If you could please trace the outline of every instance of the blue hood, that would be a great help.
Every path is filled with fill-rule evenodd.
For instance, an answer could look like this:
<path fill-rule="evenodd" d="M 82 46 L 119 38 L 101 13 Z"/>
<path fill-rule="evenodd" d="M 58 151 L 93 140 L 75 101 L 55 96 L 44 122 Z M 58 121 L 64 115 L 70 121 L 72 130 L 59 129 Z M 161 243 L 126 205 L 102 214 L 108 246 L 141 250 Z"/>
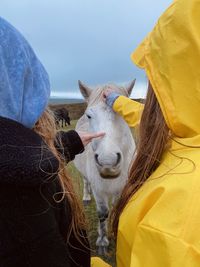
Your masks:
<path fill-rule="evenodd" d="M 0 116 L 8 118 L 19 122 L 28 128 L 32 128 L 43 112 L 47 105 L 50 94 L 50 87 L 48 75 L 40 61 L 37 58 L 34 52 L 28 43 L 20 33 L 10 24 L 0 17 Z"/>

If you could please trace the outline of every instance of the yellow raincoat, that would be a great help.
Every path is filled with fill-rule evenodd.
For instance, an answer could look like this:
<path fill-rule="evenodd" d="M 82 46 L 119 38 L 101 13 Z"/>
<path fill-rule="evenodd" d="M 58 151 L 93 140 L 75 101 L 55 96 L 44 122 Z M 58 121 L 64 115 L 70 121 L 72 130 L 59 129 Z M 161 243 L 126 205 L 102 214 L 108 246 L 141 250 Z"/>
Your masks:
<path fill-rule="evenodd" d="M 125 120 L 130 127 L 134 127 L 138 125 L 140 120 L 144 105 L 140 103 L 130 99 L 127 97 L 123 96 L 119 96 L 115 101 L 113 105 L 113 110 L 120 114 Z"/>
<path fill-rule="evenodd" d="M 170 148 L 163 156 L 161 164 L 129 202 L 120 217 L 117 240 L 117 267 L 200 267 L 200 261 L 200 0 L 176 0 L 160 18 L 154 29 L 132 55 L 132 59 L 139 67 L 144 68 L 155 92 L 168 126 L 175 136 Z M 94 261 L 92 266 L 99 267 Z"/>

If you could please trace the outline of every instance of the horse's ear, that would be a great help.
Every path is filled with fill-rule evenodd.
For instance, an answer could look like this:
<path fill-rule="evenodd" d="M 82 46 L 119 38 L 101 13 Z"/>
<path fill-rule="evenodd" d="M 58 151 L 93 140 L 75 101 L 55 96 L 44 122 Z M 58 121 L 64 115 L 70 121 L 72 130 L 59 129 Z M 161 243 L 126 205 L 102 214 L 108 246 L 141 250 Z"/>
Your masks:
<path fill-rule="evenodd" d="M 83 95 L 83 97 L 87 100 L 91 93 L 92 89 L 91 89 L 87 86 L 84 84 L 79 80 L 78 82 L 81 94 Z"/>
<path fill-rule="evenodd" d="M 126 89 L 128 96 L 130 96 L 133 88 L 135 84 L 136 79 L 134 79 L 126 88 Z"/>

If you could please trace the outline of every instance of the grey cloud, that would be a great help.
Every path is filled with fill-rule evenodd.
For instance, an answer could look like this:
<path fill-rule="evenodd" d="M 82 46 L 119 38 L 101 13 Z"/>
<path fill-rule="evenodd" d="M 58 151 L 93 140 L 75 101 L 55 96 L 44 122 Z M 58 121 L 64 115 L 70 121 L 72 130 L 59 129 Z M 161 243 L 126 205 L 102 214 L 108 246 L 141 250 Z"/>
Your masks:
<path fill-rule="evenodd" d="M 136 68 L 130 61 L 130 53 L 151 29 L 159 16 L 162 12 L 171 2 L 171 0 L 159 1 L 161 0 L 136 0 L 83 0 L 23 0 L 1 0 L 1 16 L 8 20 L 19 29 L 26 37 L 32 45 L 34 49 L 45 66 L 50 75 L 53 90 L 73 90 L 78 91 L 77 80 L 81 79 L 92 85 L 114 81 L 112 82 L 128 81 L 135 77 L 139 80 L 144 81 L 144 73 Z"/>

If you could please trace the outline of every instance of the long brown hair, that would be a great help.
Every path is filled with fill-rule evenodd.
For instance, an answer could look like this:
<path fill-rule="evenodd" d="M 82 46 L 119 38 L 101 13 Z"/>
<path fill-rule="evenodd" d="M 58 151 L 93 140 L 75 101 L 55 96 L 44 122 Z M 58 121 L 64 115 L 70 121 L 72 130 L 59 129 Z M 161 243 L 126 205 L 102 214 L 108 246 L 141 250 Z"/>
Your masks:
<path fill-rule="evenodd" d="M 155 170 L 158 166 L 160 164 L 160 160 L 168 142 L 169 134 L 169 129 L 167 126 L 158 102 L 150 83 L 149 84 L 148 91 L 144 108 L 139 128 L 139 136 L 138 141 L 136 158 L 134 160 L 130 169 L 128 181 L 122 192 L 121 196 L 115 208 L 114 208 L 111 216 L 113 229 L 115 236 L 117 235 L 117 230 L 118 226 L 119 218 L 123 210 L 130 199 L 139 189 L 144 183 L 147 179 Z"/>
<path fill-rule="evenodd" d="M 67 240 L 69 237 L 72 230 L 74 234 L 80 241 L 80 234 L 82 233 L 79 231 L 85 229 L 85 218 L 83 210 L 81 203 L 76 194 L 72 182 L 72 180 L 67 172 L 66 167 L 66 163 L 63 155 L 59 153 L 55 146 L 55 142 L 58 135 L 58 132 L 53 112 L 47 108 L 42 115 L 34 127 L 34 131 L 38 133 L 43 139 L 48 146 L 51 151 L 59 161 L 59 169 L 58 176 L 62 188 L 62 192 L 57 192 L 61 196 L 59 200 L 61 202 L 65 196 L 68 199 L 72 213 L 71 214 L 72 219 L 71 220 L 71 225 L 70 230 L 67 234 Z M 55 199 L 59 199 L 56 196 Z M 61 140 L 60 145 L 62 146 Z"/>

